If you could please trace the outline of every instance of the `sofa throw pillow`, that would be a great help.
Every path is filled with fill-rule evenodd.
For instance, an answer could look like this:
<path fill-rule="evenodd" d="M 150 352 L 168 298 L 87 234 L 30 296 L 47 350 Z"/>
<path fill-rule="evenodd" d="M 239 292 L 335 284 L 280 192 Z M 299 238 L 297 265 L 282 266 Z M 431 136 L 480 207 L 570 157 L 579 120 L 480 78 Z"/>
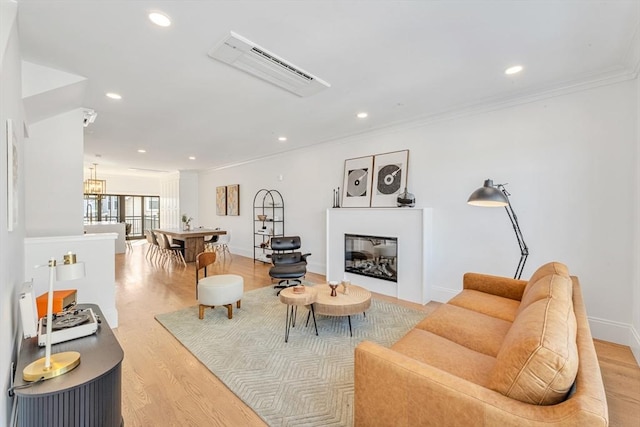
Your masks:
<path fill-rule="evenodd" d="M 539 405 L 552 405 L 564 400 L 576 377 L 578 368 L 578 357 L 576 341 L 576 322 L 572 302 L 554 298 L 546 298 L 532 303 L 517 316 L 503 343 L 497 356 L 496 363 L 489 382 L 490 388 L 507 396 L 527 403 Z"/>

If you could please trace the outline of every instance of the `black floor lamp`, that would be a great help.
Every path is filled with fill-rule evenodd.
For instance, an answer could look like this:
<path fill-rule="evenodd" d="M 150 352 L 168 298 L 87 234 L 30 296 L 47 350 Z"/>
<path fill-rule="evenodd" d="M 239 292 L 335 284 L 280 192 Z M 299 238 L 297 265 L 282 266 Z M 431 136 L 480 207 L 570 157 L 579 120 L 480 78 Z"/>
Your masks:
<path fill-rule="evenodd" d="M 520 279 L 525 263 L 529 254 L 529 250 L 524 240 L 518 221 L 517 217 L 512 207 L 508 196 L 511 195 L 506 191 L 505 184 L 498 184 L 494 185 L 493 180 L 487 179 L 482 187 L 474 191 L 468 198 L 468 204 L 476 206 L 489 207 L 504 207 L 511 222 L 520 248 L 521 254 L 520 260 L 518 264 L 514 279 Z"/>

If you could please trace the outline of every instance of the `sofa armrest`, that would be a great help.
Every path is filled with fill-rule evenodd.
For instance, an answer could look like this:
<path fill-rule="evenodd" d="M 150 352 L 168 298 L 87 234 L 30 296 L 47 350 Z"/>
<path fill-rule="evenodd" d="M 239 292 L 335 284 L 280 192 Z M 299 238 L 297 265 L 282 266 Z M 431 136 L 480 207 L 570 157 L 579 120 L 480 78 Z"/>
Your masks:
<path fill-rule="evenodd" d="M 528 281 L 509 278 L 476 273 L 466 273 L 463 277 L 463 288 L 475 290 L 519 301 L 521 300 L 523 293 Z"/>
<path fill-rule="evenodd" d="M 608 421 L 595 411 L 590 411 L 590 405 L 598 402 L 590 402 L 588 397 L 576 395 L 564 402 L 550 406 L 531 405 L 514 400 L 494 391 L 473 383 L 374 343 L 365 341 L 355 348 L 355 386 L 354 419 L 356 427 L 395 426 L 399 427 L 426 426 L 456 426 L 463 425 L 486 426 L 606 426 Z"/>

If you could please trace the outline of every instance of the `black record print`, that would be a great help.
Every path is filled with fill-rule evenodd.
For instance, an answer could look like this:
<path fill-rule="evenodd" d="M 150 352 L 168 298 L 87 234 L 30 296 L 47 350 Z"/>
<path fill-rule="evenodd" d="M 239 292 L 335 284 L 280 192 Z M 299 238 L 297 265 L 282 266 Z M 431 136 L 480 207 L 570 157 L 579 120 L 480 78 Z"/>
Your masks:
<path fill-rule="evenodd" d="M 348 177 L 347 188 L 347 196 L 350 197 L 366 196 L 368 177 L 368 168 L 362 168 L 349 171 Z"/>
<path fill-rule="evenodd" d="M 379 193 L 387 195 L 394 194 L 400 190 L 401 183 L 402 171 L 399 165 L 393 164 L 382 166 L 378 172 L 377 189 Z"/>

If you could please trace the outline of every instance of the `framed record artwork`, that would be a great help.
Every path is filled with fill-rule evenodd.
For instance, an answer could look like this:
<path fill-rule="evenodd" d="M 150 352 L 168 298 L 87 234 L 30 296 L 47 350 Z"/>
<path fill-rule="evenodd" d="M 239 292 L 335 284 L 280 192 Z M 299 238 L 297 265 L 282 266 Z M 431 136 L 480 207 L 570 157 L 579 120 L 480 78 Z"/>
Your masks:
<path fill-rule="evenodd" d="M 342 207 L 369 207 L 371 198 L 371 189 L 373 160 L 373 156 L 368 156 L 357 158 L 345 160 L 343 187 Z"/>
<path fill-rule="evenodd" d="M 216 189 L 216 214 L 219 216 L 226 216 L 227 214 L 226 194 L 227 186 L 217 186 Z"/>
<path fill-rule="evenodd" d="M 408 149 L 374 156 L 373 179 L 371 193 L 371 207 L 397 207 L 397 195 L 404 191 L 407 183 Z"/>

